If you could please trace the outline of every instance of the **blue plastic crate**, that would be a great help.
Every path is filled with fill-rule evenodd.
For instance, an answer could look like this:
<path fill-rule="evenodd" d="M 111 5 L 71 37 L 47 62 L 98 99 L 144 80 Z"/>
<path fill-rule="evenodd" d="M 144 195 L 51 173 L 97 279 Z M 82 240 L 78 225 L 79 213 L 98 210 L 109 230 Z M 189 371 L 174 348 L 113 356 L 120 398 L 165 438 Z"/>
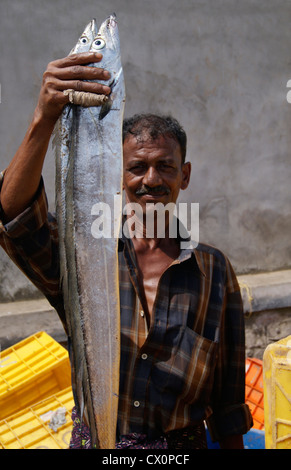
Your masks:
<path fill-rule="evenodd" d="M 247 433 L 243 436 L 243 440 L 245 449 L 265 449 L 265 433 L 263 430 L 259 430 L 254 428 Z M 218 443 L 213 443 L 211 440 L 209 432 L 207 428 L 206 427 L 206 432 L 208 449 L 220 449 L 220 447 Z"/>

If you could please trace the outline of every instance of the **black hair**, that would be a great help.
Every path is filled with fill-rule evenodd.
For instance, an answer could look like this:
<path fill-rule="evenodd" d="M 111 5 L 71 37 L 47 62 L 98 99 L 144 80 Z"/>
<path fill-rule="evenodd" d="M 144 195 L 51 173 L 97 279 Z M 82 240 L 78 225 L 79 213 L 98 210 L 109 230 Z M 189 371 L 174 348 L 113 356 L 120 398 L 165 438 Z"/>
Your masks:
<path fill-rule="evenodd" d="M 143 141 L 143 139 L 149 137 L 154 141 L 160 136 L 167 136 L 175 139 L 179 143 L 181 151 L 182 163 L 185 163 L 187 140 L 186 133 L 177 120 L 170 116 L 166 116 L 153 114 L 135 114 L 135 115 L 124 120 L 123 125 L 123 143 L 129 135 L 135 136 L 138 140 Z"/>

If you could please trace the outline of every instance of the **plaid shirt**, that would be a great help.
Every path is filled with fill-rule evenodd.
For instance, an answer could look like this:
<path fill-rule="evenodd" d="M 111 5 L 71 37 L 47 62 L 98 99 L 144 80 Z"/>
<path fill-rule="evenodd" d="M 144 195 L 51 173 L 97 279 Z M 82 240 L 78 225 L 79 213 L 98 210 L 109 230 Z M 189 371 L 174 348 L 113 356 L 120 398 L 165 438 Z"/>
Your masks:
<path fill-rule="evenodd" d="M 175 429 L 181 429 L 206 420 L 213 441 L 229 435 L 246 433 L 252 425 L 252 418 L 248 407 L 245 403 L 245 363 L 244 320 L 239 286 L 229 260 L 218 249 L 200 243 L 195 249 L 182 249 L 180 255 L 162 275 L 158 286 L 151 324 L 147 325 L 140 296 L 134 248 L 130 240 L 125 238 L 119 242 L 119 266 L 121 321 L 121 354 L 118 428 L 121 435 L 137 432 L 146 434 L 151 438 Z M 45 192 L 42 181 L 36 197 L 30 208 L 5 225 L 0 222 L 0 243 L 9 256 L 42 292 L 57 311 L 66 330 L 65 314 L 59 280 L 58 234 L 55 218 L 48 212 Z M 4 177 L 0 173 L 0 189 Z"/>

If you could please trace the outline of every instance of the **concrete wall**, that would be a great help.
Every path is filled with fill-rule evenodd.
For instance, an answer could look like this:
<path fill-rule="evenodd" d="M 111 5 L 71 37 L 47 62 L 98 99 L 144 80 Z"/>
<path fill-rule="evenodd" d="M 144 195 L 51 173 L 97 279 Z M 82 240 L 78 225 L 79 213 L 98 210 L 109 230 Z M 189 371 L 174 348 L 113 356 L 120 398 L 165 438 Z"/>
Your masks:
<path fill-rule="evenodd" d="M 291 230 L 290 151 L 291 137 L 290 128 L 291 106 L 286 100 L 287 82 L 291 77 L 291 2 L 284 0 L 220 0 L 216 1 L 178 0 L 109 0 L 105 2 L 68 0 L 0 0 L 1 83 L 0 126 L 1 151 L 0 156 L 0 168 L 4 169 L 13 156 L 24 135 L 35 106 L 43 73 L 49 61 L 65 56 L 69 52 L 88 21 L 95 16 L 99 23 L 114 10 L 118 15 L 127 92 L 126 115 L 145 111 L 170 113 L 179 119 L 188 134 L 188 157 L 193 165 L 192 186 L 181 195 L 181 200 L 200 203 L 200 240 L 216 245 L 228 255 L 238 273 L 279 270 L 289 268 L 291 263 L 290 234 Z M 0 255 L 0 301 L 36 296 L 37 292 L 1 250 Z M 54 209 L 54 157 L 50 147 L 45 165 L 44 172 L 50 207 Z"/>

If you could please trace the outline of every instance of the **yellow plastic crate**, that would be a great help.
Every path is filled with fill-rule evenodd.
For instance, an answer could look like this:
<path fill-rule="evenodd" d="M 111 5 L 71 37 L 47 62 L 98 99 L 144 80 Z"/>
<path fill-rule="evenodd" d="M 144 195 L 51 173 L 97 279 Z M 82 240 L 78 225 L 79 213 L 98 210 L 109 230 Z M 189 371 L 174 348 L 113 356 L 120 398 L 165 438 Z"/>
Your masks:
<path fill-rule="evenodd" d="M 37 404 L 9 417 L 4 420 L 0 421 L 0 449 L 68 449 L 72 430 L 72 425 L 71 414 L 74 403 L 71 386 L 57 394 L 52 396 Z M 66 410 L 63 415 L 66 422 L 55 430 L 50 427 L 53 413 L 60 408 L 65 408 Z"/>
<path fill-rule="evenodd" d="M 264 393 L 264 410 L 265 432 L 265 445 L 266 449 L 291 449 L 291 336 L 288 337 L 268 346 L 264 352 L 263 363 Z"/>
<path fill-rule="evenodd" d="M 71 371 L 68 353 L 65 348 L 44 332 L 38 332 L 0 353 L 0 420 L 5 418 L 66 388 L 71 386 Z"/>

